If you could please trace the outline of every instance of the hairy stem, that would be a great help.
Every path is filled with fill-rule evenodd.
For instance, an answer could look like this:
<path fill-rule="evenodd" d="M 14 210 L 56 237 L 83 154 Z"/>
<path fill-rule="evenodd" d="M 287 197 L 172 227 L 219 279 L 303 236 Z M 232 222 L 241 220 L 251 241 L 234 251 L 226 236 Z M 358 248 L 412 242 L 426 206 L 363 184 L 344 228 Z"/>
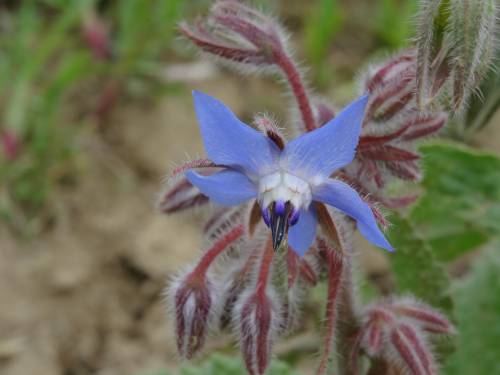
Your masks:
<path fill-rule="evenodd" d="M 229 247 L 229 245 L 238 239 L 243 235 L 244 231 L 243 225 L 240 225 L 227 232 L 224 236 L 214 243 L 212 247 L 207 250 L 203 255 L 201 259 L 195 268 L 192 272 L 190 276 L 193 279 L 200 279 L 204 280 L 205 275 L 209 267 L 218 256 Z"/>
<path fill-rule="evenodd" d="M 328 365 L 334 343 L 335 330 L 336 326 L 338 310 L 338 298 L 343 272 L 343 263 L 342 255 L 331 249 L 329 249 L 323 252 L 326 261 L 328 276 L 328 284 L 327 301 L 325 319 L 326 321 L 323 348 L 323 353 L 321 357 L 319 366 L 317 370 L 317 374 L 320 375 L 326 374 L 328 369 Z"/>
<path fill-rule="evenodd" d="M 339 297 L 338 310 L 339 320 L 338 318 L 336 341 L 337 339 L 338 363 L 339 375 L 351 375 L 350 364 L 350 357 L 355 343 L 356 334 L 359 328 L 359 321 L 356 312 L 356 304 L 355 289 L 353 281 L 352 266 L 352 259 L 349 254 L 344 256 L 343 276 L 341 280 L 341 291 Z"/>
<path fill-rule="evenodd" d="M 256 289 L 256 295 L 260 297 L 265 295 L 266 288 L 268 281 L 270 271 L 274 255 L 274 251 L 272 245 L 272 240 L 270 235 L 266 245 L 262 258 Z"/>
<path fill-rule="evenodd" d="M 316 125 L 312 109 L 306 89 L 301 76 L 296 65 L 291 57 L 282 49 L 279 49 L 273 52 L 276 64 L 281 68 L 287 80 L 290 85 L 296 99 L 306 131 L 311 131 L 316 129 Z"/>

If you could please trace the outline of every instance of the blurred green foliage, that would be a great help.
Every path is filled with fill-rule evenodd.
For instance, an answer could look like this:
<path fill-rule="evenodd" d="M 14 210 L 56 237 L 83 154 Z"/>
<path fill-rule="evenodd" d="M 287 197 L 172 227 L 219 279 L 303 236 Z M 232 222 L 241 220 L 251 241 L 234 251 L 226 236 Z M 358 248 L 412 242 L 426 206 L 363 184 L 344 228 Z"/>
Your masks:
<path fill-rule="evenodd" d="M 423 168 L 425 175 L 422 185 L 424 189 L 423 195 L 411 214 L 411 219 L 419 232 L 427 239 L 436 257 L 444 261 L 453 260 L 465 252 L 475 249 L 479 246 L 500 235 L 500 158 L 495 155 L 452 144 L 435 143 L 420 147 L 423 154 Z"/>
<path fill-rule="evenodd" d="M 448 316 L 457 321 L 461 339 L 458 345 L 458 352 L 451 357 L 447 370 L 448 374 L 485 374 L 496 373 L 493 369 L 497 366 L 499 353 L 494 344 L 500 340 L 500 322 L 497 315 L 500 310 L 498 298 L 500 286 L 498 276 L 500 261 L 498 250 L 500 240 L 500 160 L 498 156 L 467 148 L 461 145 L 435 141 L 421 147 L 425 176 L 422 182 L 423 195 L 407 215 L 392 214 L 390 220 L 393 226 L 389 236 L 397 251 L 390 258 L 398 292 L 411 293 L 446 312 Z M 466 282 L 459 281 L 451 282 L 443 266 L 469 251 L 474 251 L 487 244 L 496 248 L 486 253 Z M 452 342 L 441 344 L 442 354 L 450 352 Z M 470 358 L 476 358 L 471 363 Z"/>
<path fill-rule="evenodd" d="M 391 254 L 390 259 L 396 282 L 398 293 L 409 293 L 425 301 L 431 305 L 437 307 L 450 314 L 452 313 L 453 305 L 449 292 L 450 281 L 442 266 L 435 258 L 431 248 L 426 241 L 417 234 L 418 233 L 410 220 L 398 214 L 392 214 L 390 218 L 392 229 L 389 234 L 390 240 L 396 250 L 395 254 Z"/>
<path fill-rule="evenodd" d="M 0 216 L 22 232 L 29 231 L 29 225 L 44 205 L 54 183 L 72 176 L 74 169 L 71 156 L 75 154 L 75 137 L 78 133 L 77 125 L 83 125 L 81 113 L 85 119 L 112 105 L 110 98 L 118 97 L 123 91 L 128 91 L 128 82 L 139 81 L 161 86 L 157 76 L 165 62 L 165 54 L 169 49 L 176 22 L 185 3 L 181 0 L 161 1 L 124 0 L 100 4 L 95 0 L 30 0 L 1 10 L 0 33 L 0 135 L 8 134 L 18 139 L 21 147 L 15 158 L 0 157 Z M 109 47 L 112 55 L 108 58 L 97 58 L 92 46 L 85 42 L 84 33 L 87 26 L 109 31 L 100 42 Z M 82 86 L 91 87 L 93 91 L 78 99 L 78 94 Z M 100 24 L 85 25 L 89 19 Z"/>
<path fill-rule="evenodd" d="M 58 178 L 55 163 L 65 161 L 72 150 L 67 141 L 70 131 L 57 125 L 62 117 L 65 96 L 75 83 L 89 75 L 90 53 L 78 47 L 78 40 L 67 38 L 68 33 L 79 25 L 82 2 L 71 2 L 53 19 L 48 22 L 41 17 L 41 10 L 35 1 L 25 1 L 17 9 L 7 16 L 11 24 L 6 25 L 0 41 L 1 63 L 0 67 L 1 103 L 1 129 L 18 137 L 22 145 L 21 155 L 14 161 L 0 161 L 0 179 L 3 185 L 0 206 L 6 218 L 18 204 L 29 211 L 36 211 L 43 203 L 49 191 L 53 179 Z"/>
<path fill-rule="evenodd" d="M 422 182 L 423 195 L 406 217 L 396 214 L 391 215 L 392 229 L 389 235 L 398 251 L 390 257 L 399 289 L 408 291 L 451 313 L 451 306 L 449 298 L 449 282 L 440 263 L 454 260 L 461 255 L 491 241 L 497 241 L 500 236 L 500 157 L 468 148 L 460 145 L 442 142 L 433 142 L 421 147 L 425 176 Z"/>
<path fill-rule="evenodd" d="M 500 321 L 499 317 L 500 307 L 500 254 L 499 250 L 500 242 L 496 243 L 478 259 L 471 272 L 465 279 L 457 282 L 453 289 L 453 293 L 456 303 L 456 313 L 458 321 L 459 341 L 458 349 L 449 360 L 443 372 L 449 375 L 465 375 L 474 374 L 483 375 L 500 373 Z"/>
<path fill-rule="evenodd" d="M 343 23 L 343 18 L 339 4 L 337 0 L 316 0 L 312 6 L 310 12 L 305 21 L 305 46 L 308 59 L 314 69 L 315 81 L 320 85 L 326 84 L 332 73 L 332 69 L 328 69 L 328 62 L 326 58 L 335 35 L 340 31 Z"/>
<path fill-rule="evenodd" d="M 246 375 L 247 372 L 241 359 L 237 357 L 224 356 L 215 354 L 198 366 L 189 366 L 181 368 L 179 371 L 172 372 L 164 370 L 161 370 L 157 372 L 142 374 L 140 375 L 220 375 Z M 278 361 L 273 361 L 266 373 L 266 375 L 299 375 L 296 371 L 292 370 L 289 366 L 282 362 Z"/>
<path fill-rule="evenodd" d="M 393 50 L 401 48 L 407 45 L 414 33 L 414 17 L 418 8 L 418 0 L 380 0 L 373 2 L 375 14 L 373 21 L 375 34 L 381 43 Z"/>
<path fill-rule="evenodd" d="M 153 76 L 162 60 L 162 55 L 169 46 L 168 42 L 175 30 L 174 24 L 181 14 L 185 2 L 183 0 L 155 1 L 127 0 L 120 0 L 112 10 L 116 26 L 114 43 L 116 55 L 116 60 L 113 67 L 115 74 L 127 75 L 132 73 Z"/>

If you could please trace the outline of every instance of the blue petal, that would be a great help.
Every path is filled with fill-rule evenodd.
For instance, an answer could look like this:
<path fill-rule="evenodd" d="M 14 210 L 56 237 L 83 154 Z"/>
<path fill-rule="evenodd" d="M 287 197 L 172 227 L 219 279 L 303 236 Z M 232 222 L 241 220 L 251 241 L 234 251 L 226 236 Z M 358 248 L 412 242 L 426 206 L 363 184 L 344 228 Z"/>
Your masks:
<path fill-rule="evenodd" d="M 260 176 L 270 171 L 280 152 L 277 146 L 263 134 L 241 122 L 223 103 L 201 92 L 193 91 L 195 109 L 207 155 L 214 163 L 240 169 L 251 176 Z"/>
<path fill-rule="evenodd" d="M 315 177 L 320 177 L 327 178 L 336 170 L 348 164 L 353 160 L 359 139 L 362 124 L 366 105 L 368 100 L 368 96 L 364 95 L 353 102 L 343 110 L 333 119 L 323 126 L 311 132 L 305 134 L 295 139 L 286 145 L 280 163 L 291 171 L 295 171 L 297 175 L 311 179 Z"/>
<path fill-rule="evenodd" d="M 240 204 L 245 202 L 256 196 L 257 192 L 256 186 L 242 173 L 227 169 L 209 176 L 203 176 L 191 170 L 186 171 L 186 178 L 206 196 L 215 203 L 225 206 L 231 206 Z"/>
<path fill-rule="evenodd" d="M 313 199 L 330 205 L 338 209 L 357 221 L 358 228 L 363 236 L 374 245 L 381 247 L 390 251 L 394 250 L 385 237 L 377 225 L 376 220 L 369 206 L 361 198 L 355 190 L 345 183 L 331 179 L 313 190 Z"/>
<path fill-rule="evenodd" d="M 315 210 L 313 205 L 311 205 L 308 210 L 301 210 L 299 219 L 297 223 L 289 228 L 288 237 L 288 242 L 290 246 L 299 256 L 303 256 L 310 247 L 315 239 L 317 226 L 317 219 Z"/>

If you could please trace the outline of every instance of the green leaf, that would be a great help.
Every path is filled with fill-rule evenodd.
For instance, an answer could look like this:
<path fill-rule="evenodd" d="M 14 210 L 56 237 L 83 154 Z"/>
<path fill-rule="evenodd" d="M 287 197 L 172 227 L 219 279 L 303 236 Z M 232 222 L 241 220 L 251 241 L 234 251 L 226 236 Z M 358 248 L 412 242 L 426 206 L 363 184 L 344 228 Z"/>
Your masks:
<path fill-rule="evenodd" d="M 390 218 L 393 225 L 388 235 L 391 242 L 396 249 L 395 253 L 389 256 L 399 292 L 408 292 L 425 301 L 433 306 L 438 307 L 449 314 L 452 312 L 453 304 L 449 292 L 449 280 L 445 271 L 439 262 L 435 258 L 429 244 L 419 237 L 415 228 L 410 220 L 394 213 Z"/>
<path fill-rule="evenodd" d="M 458 351 L 451 356 L 443 372 L 450 375 L 479 375 L 500 374 L 500 321 L 499 317 L 500 307 L 500 254 L 497 243 L 496 248 L 492 248 L 479 259 L 467 279 L 458 283 L 452 288 L 456 303 L 456 313 L 458 321 L 459 340 Z"/>
<path fill-rule="evenodd" d="M 479 246 L 486 243 L 492 238 L 500 234 L 500 158 L 494 155 L 447 143 L 435 143 L 422 146 L 424 178 L 422 184 L 425 189 L 424 194 L 411 213 L 411 220 L 422 235 L 428 240 L 433 252 L 440 260 L 447 261 L 452 260 L 465 252 L 475 249 Z"/>

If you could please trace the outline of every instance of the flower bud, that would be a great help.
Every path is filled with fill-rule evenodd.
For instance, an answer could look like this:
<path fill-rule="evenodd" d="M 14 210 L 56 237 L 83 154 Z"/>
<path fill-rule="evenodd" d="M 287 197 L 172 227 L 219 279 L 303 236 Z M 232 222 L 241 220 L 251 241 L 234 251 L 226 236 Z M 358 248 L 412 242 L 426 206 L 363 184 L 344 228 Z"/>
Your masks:
<path fill-rule="evenodd" d="M 272 346 L 280 326 L 280 309 L 276 298 L 273 293 L 267 292 L 265 293 L 253 292 L 242 295 L 235 312 L 235 317 L 239 332 L 241 350 L 246 367 L 250 375 L 260 375 L 264 374 L 270 362 Z"/>
<path fill-rule="evenodd" d="M 378 358 L 388 362 L 393 367 L 406 374 L 421 375 L 431 375 L 436 374 L 436 366 L 431 351 L 431 346 L 427 343 L 424 333 L 435 334 L 447 334 L 454 333 L 454 328 L 443 315 L 428 306 L 409 297 L 384 301 L 368 307 L 362 315 L 362 324 L 357 333 L 351 354 L 351 369 L 353 374 L 359 374 L 358 359 L 362 351 L 372 358 Z"/>
<path fill-rule="evenodd" d="M 477 87 L 486 74 L 490 70 L 497 46 L 496 35 L 498 31 L 498 6 L 494 0 L 471 1 L 467 0 L 450 1 L 450 12 L 448 32 L 450 44 L 453 46 L 450 55 L 453 106 L 455 110 L 462 110 L 470 96 Z"/>
<path fill-rule="evenodd" d="M 344 171 L 349 180 L 373 199 L 374 203 L 380 203 L 387 207 L 400 206 L 415 201 L 413 196 L 392 198 L 387 197 L 383 189 L 394 178 L 414 181 L 421 179 L 421 173 L 418 165 L 419 155 L 415 151 L 415 141 L 433 134 L 440 130 L 445 124 L 447 120 L 447 114 L 442 111 L 430 111 L 422 112 L 417 106 L 415 95 L 417 82 L 416 77 L 417 63 L 415 50 L 409 50 L 369 69 L 365 76 L 363 88 L 371 94 L 355 159 Z"/>
<path fill-rule="evenodd" d="M 408 68 L 401 73 L 378 87 L 374 88 L 370 95 L 370 102 L 367 109 L 366 118 L 370 119 L 371 118 L 376 121 L 386 121 L 405 108 L 414 97 L 414 86 L 415 74 L 414 69 Z"/>
<path fill-rule="evenodd" d="M 177 346 L 178 352 L 182 358 L 191 359 L 204 345 L 208 330 L 208 326 L 213 318 L 214 312 L 214 305 L 217 299 L 216 289 L 211 281 L 205 277 L 198 277 L 194 273 L 189 273 L 186 277 L 171 285 L 169 293 L 171 297 L 174 308 L 176 326 Z"/>
<path fill-rule="evenodd" d="M 388 355 L 389 359 L 393 361 L 394 365 L 404 371 L 414 375 L 433 375 L 437 374 L 436 366 L 434 360 L 422 335 L 417 332 L 412 326 L 404 323 L 400 323 L 392 329 L 389 336 Z"/>
<path fill-rule="evenodd" d="M 473 1 L 467 0 L 441 1 L 433 1 L 427 0 L 421 2 L 417 28 L 417 56 L 417 101 L 421 110 L 438 95 L 441 87 L 446 86 L 451 92 L 451 108 L 456 111 L 460 111 L 464 109 L 470 96 L 477 88 L 481 81 L 492 66 L 496 48 L 496 35 L 498 31 L 498 6 L 495 0 Z"/>
<path fill-rule="evenodd" d="M 285 39 L 279 26 L 269 17 L 239 2 L 230 0 L 215 1 L 207 18 L 190 26 L 184 23 L 180 24 L 180 31 L 203 51 L 224 61 L 252 69 L 261 68 L 269 68 L 275 66 L 275 52 L 285 47 Z"/>

